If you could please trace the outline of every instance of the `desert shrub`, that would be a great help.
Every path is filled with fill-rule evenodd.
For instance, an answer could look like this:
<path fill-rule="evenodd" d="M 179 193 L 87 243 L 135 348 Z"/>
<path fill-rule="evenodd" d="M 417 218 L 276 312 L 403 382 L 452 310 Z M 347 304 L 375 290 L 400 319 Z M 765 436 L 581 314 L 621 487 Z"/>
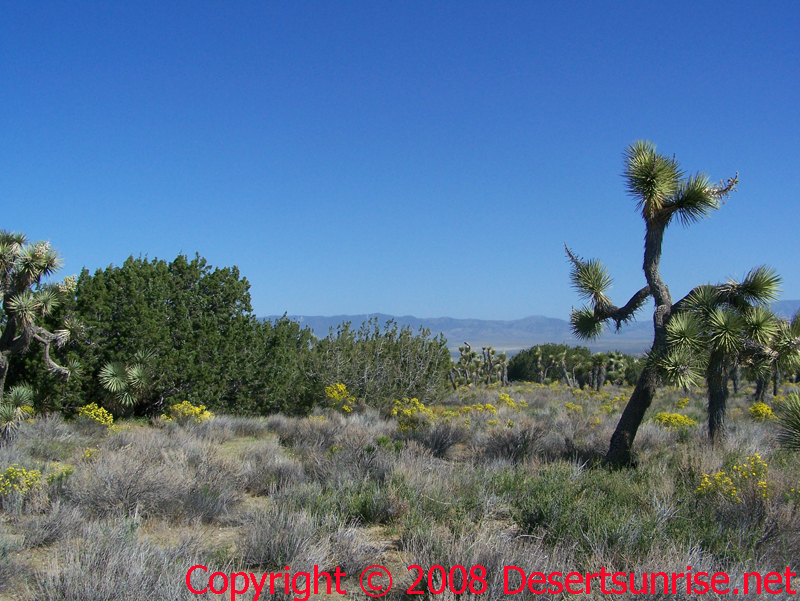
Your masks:
<path fill-rule="evenodd" d="M 244 451 L 242 465 L 243 474 L 246 490 L 258 495 L 272 494 L 286 486 L 306 481 L 306 476 L 301 463 L 296 458 L 285 455 L 275 440 L 268 440 L 253 445 Z"/>
<path fill-rule="evenodd" d="M 183 402 L 171 405 L 163 418 L 166 421 L 174 421 L 182 425 L 192 422 L 199 424 L 212 419 L 214 416 L 211 412 L 207 411 L 206 406 L 202 405 L 194 405 L 188 401 Z"/>
<path fill-rule="evenodd" d="M 409 511 L 409 503 L 394 491 L 393 488 L 367 478 L 357 480 L 351 479 L 338 482 L 330 491 L 339 508 L 339 515 L 348 520 L 355 520 L 361 524 L 387 524 L 397 520 Z"/>
<path fill-rule="evenodd" d="M 317 415 L 304 419 L 296 419 L 288 418 L 280 421 L 276 420 L 271 422 L 283 445 L 295 447 L 306 446 L 328 449 L 334 445 L 346 428 L 346 420 L 338 414 L 333 413 L 322 415 Z"/>
<path fill-rule="evenodd" d="M 21 522 L 19 528 L 24 537 L 23 547 L 30 548 L 45 546 L 63 539 L 78 531 L 84 522 L 79 508 L 64 505 L 57 499 L 46 514 L 31 516 Z"/>
<path fill-rule="evenodd" d="M 225 423 L 233 432 L 235 437 L 245 437 L 260 438 L 265 436 L 270 432 L 266 418 L 260 417 L 217 416 L 215 422 Z"/>
<path fill-rule="evenodd" d="M 17 464 L 13 464 L 0 473 L 0 508 L 10 513 L 19 513 L 37 492 L 42 489 L 42 476 L 41 471 L 34 469 L 26 469 Z"/>
<path fill-rule="evenodd" d="M 179 423 L 175 421 L 169 422 L 159 418 L 157 422 L 164 430 L 167 434 L 177 434 L 182 432 L 199 440 L 217 445 L 233 440 L 236 436 L 235 431 L 227 417 L 214 417 L 214 419 L 205 419 L 198 423 L 193 420 L 186 421 Z"/>
<path fill-rule="evenodd" d="M 321 571 L 328 566 L 331 559 L 330 544 L 321 519 L 302 511 L 294 511 L 278 503 L 272 503 L 267 508 L 246 512 L 240 516 L 240 521 L 248 526 L 243 536 L 237 543 L 243 562 L 247 566 L 281 570 L 288 565 L 295 572 L 317 564 Z"/>
<path fill-rule="evenodd" d="M 512 508 L 512 516 L 523 532 L 535 536 L 549 546 L 562 545 L 575 548 L 576 557 L 584 559 L 598 552 L 630 559 L 646 554 L 663 533 L 663 523 L 659 521 L 649 490 L 651 484 L 646 480 L 647 476 L 633 477 L 623 472 L 609 472 L 599 469 L 584 471 L 578 466 L 559 462 L 552 464 L 520 483 L 514 482 L 513 478 L 519 478 L 519 472 L 507 472 L 498 481 L 500 490 L 507 490 Z"/>
<path fill-rule="evenodd" d="M 742 462 L 733 465 L 729 472 L 720 471 L 712 475 L 703 473 L 701 482 L 696 491 L 697 497 L 707 497 L 711 495 L 719 495 L 726 499 L 742 504 L 742 497 L 747 495 L 751 498 L 758 497 L 764 499 L 768 498 L 770 491 L 768 464 L 762 460 L 759 453 L 745 458 Z"/>
<path fill-rule="evenodd" d="M 677 413 L 659 412 L 653 419 L 654 422 L 666 428 L 675 429 L 679 429 L 688 428 L 696 425 L 695 421 L 688 417 Z"/>
<path fill-rule="evenodd" d="M 136 437 L 132 434 L 120 433 L 114 436 L 91 464 L 82 464 L 65 483 L 64 493 L 69 500 L 96 516 L 132 515 L 135 511 L 144 516 L 199 517 L 207 521 L 225 512 L 239 501 L 243 483 L 238 467 L 230 461 L 219 458 L 209 443 L 201 443 L 186 433 L 169 438 L 155 430 L 153 434 Z"/>
<path fill-rule="evenodd" d="M 186 567 L 204 563 L 193 540 L 183 540 L 176 545 L 162 549 L 137 537 L 138 522 L 130 519 L 115 520 L 85 523 L 79 534 L 83 544 L 77 545 L 70 541 L 62 541 L 55 551 L 51 567 L 37 575 L 35 584 L 36 598 L 45 601 L 109 601 L 114 600 L 137 601 L 150 601 L 154 599 L 188 600 L 198 598 L 185 587 Z"/>
<path fill-rule="evenodd" d="M 531 456 L 539 450 L 539 444 L 544 431 L 534 423 L 526 420 L 518 422 L 511 427 L 495 427 L 488 431 L 478 449 L 480 456 L 488 460 L 505 459 L 516 463 L 524 460 Z"/>
<path fill-rule="evenodd" d="M 111 426 L 113 423 L 113 416 L 108 411 L 94 403 L 91 403 L 80 408 L 77 415 L 76 419 L 77 423 L 92 422 L 105 426 Z"/>
<path fill-rule="evenodd" d="M 419 443 L 430 450 L 434 457 L 444 457 L 451 448 L 456 445 L 465 441 L 469 434 L 466 428 L 456 423 L 440 421 L 415 430 L 410 430 L 406 435 L 406 437 Z"/>
<path fill-rule="evenodd" d="M 463 594 L 455 595 L 447 587 L 442 587 L 440 572 L 433 571 L 434 590 L 445 588 L 443 592 L 433 594 L 428 590 L 427 577 L 414 589 L 424 591 L 417 598 L 429 600 L 482 599 L 502 599 L 508 597 L 504 592 L 504 566 L 518 566 L 527 571 L 565 571 L 568 562 L 564 554 L 554 554 L 538 545 L 510 533 L 494 529 L 468 530 L 460 529 L 453 531 L 447 529 L 422 527 L 411 530 L 402 536 L 400 543 L 407 558 L 405 564 L 422 566 L 427 572 L 434 565 L 445 566 L 446 570 L 458 565 L 464 566 L 467 573 L 467 583 L 463 579 L 463 575 L 457 570 L 453 570 L 454 581 L 452 586 L 457 590 L 464 588 L 468 589 Z M 476 576 L 485 581 L 485 592 L 475 595 L 468 588 L 471 580 L 475 590 L 481 590 L 484 584 L 472 578 Z M 533 594 L 526 589 L 514 598 L 526 599 L 533 598 Z M 480 566 L 485 569 L 470 574 L 471 566 Z M 415 578 L 419 572 L 413 568 L 409 573 Z M 515 588 L 517 584 L 510 577 L 509 584 Z"/>
<path fill-rule="evenodd" d="M 66 483 L 65 495 L 68 500 L 79 506 L 92 516 L 99 517 L 132 515 L 136 511 L 144 515 L 174 515 L 180 512 L 182 499 L 187 495 L 193 483 L 179 457 L 171 456 L 169 462 L 162 461 L 154 462 L 136 452 L 139 449 L 123 449 L 118 451 L 104 450 L 89 468 L 82 466 Z"/>
<path fill-rule="evenodd" d="M 779 427 L 778 438 L 779 443 L 785 448 L 796 451 L 800 449 L 800 396 L 796 394 L 790 394 L 782 404 L 778 405 L 778 423 Z"/>
<path fill-rule="evenodd" d="M 330 447 L 304 444 L 293 447 L 293 454 L 299 459 L 308 477 L 332 487 L 340 486 L 342 482 L 369 478 L 378 482 L 383 482 L 397 460 L 399 450 L 403 445 L 402 441 L 394 441 L 388 436 L 378 432 L 392 432 L 391 428 L 380 429 L 374 424 L 357 419 L 348 418 L 340 435 Z"/>
<path fill-rule="evenodd" d="M 767 419 L 773 419 L 774 415 L 772 409 L 766 404 L 762 402 L 757 402 L 750 407 L 748 411 L 751 417 L 755 420 L 759 421 L 763 421 Z"/>
<path fill-rule="evenodd" d="M 416 398 L 404 398 L 401 400 L 395 400 L 390 414 L 398 420 L 398 427 L 401 432 L 413 431 L 432 424 L 435 418 L 432 410 L 428 408 Z"/>
<path fill-rule="evenodd" d="M 350 413 L 353 409 L 356 399 L 350 395 L 345 385 L 341 383 L 337 383 L 325 387 L 325 395 L 328 400 L 329 405 L 334 409 L 346 413 Z"/>
<path fill-rule="evenodd" d="M 18 549 L 18 544 L 9 537 L 0 534 L 0 591 L 4 590 L 6 586 L 18 572 L 18 567 L 13 557 Z"/>
<path fill-rule="evenodd" d="M 198 517 L 207 522 L 229 513 L 230 509 L 238 505 L 242 498 L 241 493 L 244 485 L 244 481 L 238 466 L 230 459 L 219 457 L 209 449 L 208 453 L 193 465 L 191 461 L 186 462 L 193 475 L 193 481 L 187 493 L 181 500 L 183 514 L 189 519 Z"/>
<path fill-rule="evenodd" d="M 369 535 L 363 529 L 353 524 L 340 525 L 336 531 L 331 534 L 330 541 L 333 564 L 340 567 L 347 574 L 360 574 L 364 569 L 373 565 L 380 556 L 386 549 L 386 545 L 382 543 L 376 543 L 369 540 Z"/>

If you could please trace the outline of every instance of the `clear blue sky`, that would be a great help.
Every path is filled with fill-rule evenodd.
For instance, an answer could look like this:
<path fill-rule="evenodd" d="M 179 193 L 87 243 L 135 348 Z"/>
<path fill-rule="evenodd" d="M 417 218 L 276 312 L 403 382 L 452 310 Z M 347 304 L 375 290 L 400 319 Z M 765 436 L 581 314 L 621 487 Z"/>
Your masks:
<path fill-rule="evenodd" d="M 257 314 L 333 315 L 377 312 L 425 317 L 512 319 L 534 314 L 565 318 L 579 301 L 569 285 L 564 243 L 583 256 L 603 259 L 616 281 L 611 297 L 619 305 L 645 283 L 641 272 L 643 224 L 622 184 L 622 152 L 634 139 L 649 138 L 691 172 L 703 170 L 715 181 L 740 172 L 740 190 L 712 217 L 686 230 L 676 223 L 666 234 L 662 272 L 676 299 L 697 284 L 720 281 L 766 262 L 783 274 L 783 299 L 800 299 L 800 5 L 795 2 L 250 2 L 7 2 L 0 4 L 0 227 L 51 241 L 65 259 L 64 275 L 121 263 L 131 254 L 168 259 L 198 252 L 216 266 L 237 265 L 249 281 Z"/>

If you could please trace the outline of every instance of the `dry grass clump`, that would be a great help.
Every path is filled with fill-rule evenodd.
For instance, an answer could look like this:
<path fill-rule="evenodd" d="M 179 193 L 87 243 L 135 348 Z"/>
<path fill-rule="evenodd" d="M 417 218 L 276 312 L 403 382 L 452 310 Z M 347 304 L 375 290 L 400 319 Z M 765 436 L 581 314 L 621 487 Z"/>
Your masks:
<path fill-rule="evenodd" d="M 108 600 L 149 601 L 156 599 L 186 600 L 198 598 L 185 587 L 185 577 L 188 567 L 202 562 L 194 541 L 186 540 L 173 547 L 160 548 L 137 537 L 138 522 L 129 518 L 88 522 L 82 527 L 76 540 L 65 541 L 56 548 L 46 569 L 37 575 L 35 586 L 36 599 L 43 601 L 104 601 Z"/>
<path fill-rule="evenodd" d="M 568 555 L 562 552 L 544 548 L 533 539 L 521 538 L 508 531 L 485 527 L 452 531 L 436 528 L 419 528 L 405 534 L 401 539 L 401 547 L 404 552 L 406 566 L 417 565 L 426 570 L 426 577 L 414 588 L 424 593 L 417 598 L 450 600 L 459 599 L 504 599 L 504 566 L 517 566 L 529 573 L 533 571 L 547 572 L 563 570 L 569 564 Z M 456 591 L 466 588 L 465 593 L 458 595 L 452 593 L 449 586 L 441 593 L 433 594 L 428 590 L 427 575 L 430 567 L 435 565 L 444 566 L 448 571 L 451 566 L 464 565 L 467 572 L 467 583 L 463 579 L 463 574 L 455 569 L 452 586 Z M 481 576 L 481 572 L 469 573 L 470 567 L 479 565 L 485 568 L 486 591 L 478 595 L 471 593 L 468 587 L 473 576 Z M 419 571 L 412 569 L 409 576 L 403 576 L 403 588 L 409 586 L 417 577 Z M 440 572 L 434 571 L 433 583 L 435 592 L 442 588 Z M 514 598 L 526 599 L 534 597 L 527 589 Z M 509 581 L 510 586 L 517 588 L 518 584 L 512 577 Z M 483 585 L 475 581 L 472 586 L 478 591 Z"/>
<path fill-rule="evenodd" d="M 545 430 L 542 426 L 530 419 L 517 420 L 511 427 L 496 427 L 489 430 L 478 444 L 476 455 L 480 458 L 486 460 L 506 459 L 514 463 L 518 463 L 523 461 L 537 453 L 542 451 L 541 443 Z"/>
<path fill-rule="evenodd" d="M 14 559 L 14 556 L 19 548 L 19 545 L 9 537 L 0 533 L 0 591 L 4 591 L 17 573 L 20 567 Z"/>
<path fill-rule="evenodd" d="M 249 567 L 257 567 L 266 570 L 280 570 L 289 565 L 293 571 L 305 571 L 317 564 L 320 570 L 328 570 L 332 557 L 330 537 L 321 518 L 303 511 L 295 511 L 280 504 L 272 504 L 265 508 L 245 512 L 239 516 L 239 522 L 246 527 L 242 537 L 236 542 L 243 563 Z"/>
<path fill-rule="evenodd" d="M 19 521 L 19 531 L 24 537 L 22 545 L 26 548 L 33 548 L 47 546 L 71 536 L 81 528 L 85 522 L 80 507 L 68 506 L 58 498 L 50 507 L 48 512 L 38 515 L 27 516 Z"/>
<path fill-rule="evenodd" d="M 177 518 L 211 520 L 223 514 L 240 501 L 244 482 L 238 466 L 233 460 L 221 457 L 212 445 L 198 441 L 185 434 L 170 437 L 156 430 L 145 430 L 140 432 L 124 432 L 113 436 L 95 458 L 81 463 L 65 485 L 65 497 L 72 503 L 78 505 L 95 517 L 132 515 L 135 511 L 144 516 L 159 516 Z"/>
<path fill-rule="evenodd" d="M 461 423 L 439 421 L 425 427 L 416 430 L 412 430 L 402 437 L 408 440 L 414 440 L 426 448 L 430 450 L 434 457 L 440 458 L 445 457 L 450 449 L 456 445 L 466 441 L 470 436 L 469 432 Z"/>
<path fill-rule="evenodd" d="M 80 434 L 74 424 L 67 424 L 60 414 L 52 414 L 22 424 L 17 432 L 15 440 L 19 451 L 37 460 L 44 461 L 56 461 L 60 460 L 76 451 L 88 438 Z"/>
<path fill-rule="evenodd" d="M 273 438 L 268 438 L 257 442 L 245 448 L 242 453 L 242 471 L 246 490 L 257 495 L 267 495 L 272 494 L 286 487 L 304 482 L 307 478 L 302 465 L 296 458 L 287 455 Z"/>

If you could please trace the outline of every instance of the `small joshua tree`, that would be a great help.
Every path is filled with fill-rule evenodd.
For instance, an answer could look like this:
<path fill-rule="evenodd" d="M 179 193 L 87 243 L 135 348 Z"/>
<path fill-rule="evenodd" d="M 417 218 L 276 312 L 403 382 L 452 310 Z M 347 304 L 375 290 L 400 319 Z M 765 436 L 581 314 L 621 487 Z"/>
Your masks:
<path fill-rule="evenodd" d="M 740 282 L 730 281 L 724 284 L 699 286 L 673 307 L 672 317 L 667 325 L 667 351 L 662 364 L 667 370 L 667 376 L 680 374 L 683 381 L 698 380 L 703 372 L 706 380 L 708 400 L 708 431 L 712 441 L 724 436 L 729 374 L 735 365 L 744 362 L 757 367 L 771 363 L 775 354 L 769 344 L 779 333 L 779 320 L 764 306 L 777 298 L 780 279 L 771 268 L 762 266 L 753 270 Z"/>
<path fill-rule="evenodd" d="M 586 261 L 566 249 L 572 265 L 571 277 L 575 290 L 591 304 L 571 313 L 572 330 L 581 339 L 592 339 L 600 335 L 608 321 L 613 321 L 618 328 L 632 319 L 649 297 L 655 301 L 654 319 L 654 340 L 645 366 L 613 436 L 605 459 L 608 464 L 629 464 L 632 444 L 638 429 L 663 377 L 667 352 L 667 325 L 672 314 L 673 303 L 669 290 L 663 281 L 659 270 L 664 232 L 676 217 L 686 226 L 700 220 L 719 206 L 720 201 L 733 191 L 738 182 L 738 175 L 716 186 L 702 173 L 686 177 L 675 159 L 658 153 L 650 141 L 637 141 L 626 150 L 624 175 L 629 194 L 635 198 L 645 223 L 645 241 L 643 267 L 646 284 L 622 307 L 615 306 L 606 294 L 613 282 L 606 269 L 598 260 Z M 678 369 L 675 380 L 679 381 L 682 372 Z"/>

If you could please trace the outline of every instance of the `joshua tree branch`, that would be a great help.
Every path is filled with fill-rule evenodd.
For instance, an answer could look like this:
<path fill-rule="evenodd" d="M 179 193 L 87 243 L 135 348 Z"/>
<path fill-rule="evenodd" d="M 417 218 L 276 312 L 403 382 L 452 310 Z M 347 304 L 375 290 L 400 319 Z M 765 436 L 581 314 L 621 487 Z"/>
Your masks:
<path fill-rule="evenodd" d="M 51 343 L 57 340 L 57 336 L 38 326 L 34 326 L 32 329 L 32 337 L 44 345 L 44 357 L 48 368 L 52 371 L 61 375 L 69 376 L 70 374 L 69 370 L 59 365 L 52 360 L 50 356 L 50 347 Z"/>
<path fill-rule="evenodd" d="M 651 294 L 649 285 L 637 291 L 623 307 L 619 307 L 612 305 L 602 307 L 597 305 L 594 309 L 594 315 L 599 320 L 603 320 L 612 319 L 616 324 L 616 329 L 619 330 L 622 324 L 630 321 Z"/>

